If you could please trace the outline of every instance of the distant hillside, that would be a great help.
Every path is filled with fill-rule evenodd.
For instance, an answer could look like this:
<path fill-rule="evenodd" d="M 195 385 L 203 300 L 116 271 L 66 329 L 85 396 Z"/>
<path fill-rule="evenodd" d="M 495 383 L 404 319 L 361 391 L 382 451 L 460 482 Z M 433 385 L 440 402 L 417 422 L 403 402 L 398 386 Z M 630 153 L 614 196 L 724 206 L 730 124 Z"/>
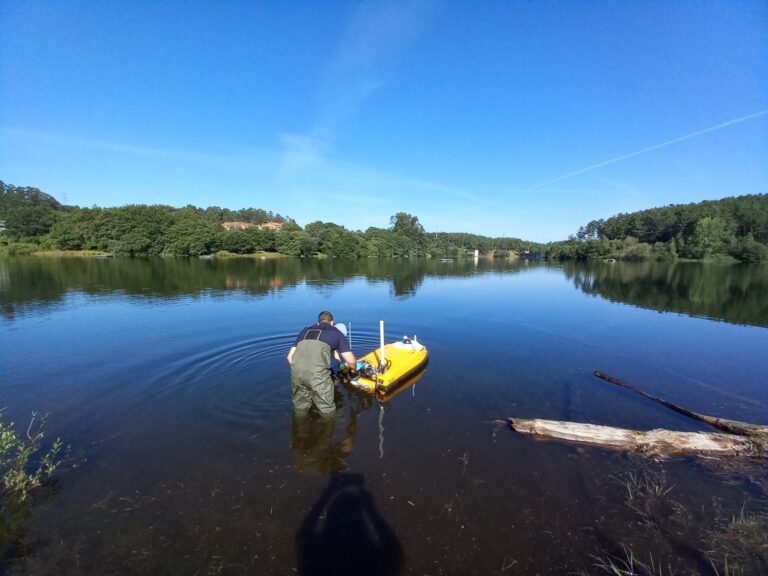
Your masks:
<path fill-rule="evenodd" d="M 352 231 L 331 222 L 312 222 L 303 229 L 291 219 L 260 209 L 249 208 L 235 211 L 214 206 L 203 209 L 190 205 L 181 208 L 159 205 L 130 205 L 113 208 L 62 207 L 54 198 L 33 188 L 20 188 L 3 184 L 0 220 L 5 222 L 5 232 L 0 226 L 0 253 L 19 254 L 50 248 L 68 251 L 97 251 L 129 256 L 162 255 L 195 256 L 219 252 L 244 255 L 271 251 L 285 256 L 366 257 L 409 257 L 413 256 L 460 257 L 475 250 L 501 257 L 514 256 L 515 252 L 537 251 L 541 246 L 515 238 L 489 238 L 472 234 L 426 233 L 416 216 L 402 212 L 392 215 L 389 228 L 370 228 L 364 232 Z"/>
<path fill-rule="evenodd" d="M 55 220 L 54 212 L 64 210 L 64 206 L 51 196 L 36 188 L 28 187 L 16 187 L 0 181 L 0 220 L 9 234 L 21 238 L 41 236 L 49 232 Z"/>
<path fill-rule="evenodd" d="M 635 259 L 723 259 L 754 263 L 768 262 L 768 195 L 751 195 L 683 205 L 672 205 L 591 221 L 568 240 L 542 245 L 515 238 L 492 238 L 466 233 L 430 233 L 424 230 L 417 217 L 403 212 L 393 215 L 387 228 L 370 228 L 365 231 L 352 231 L 331 222 L 313 222 L 302 228 L 289 218 L 257 208 L 234 210 L 213 206 L 203 209 L 191 205 L 181 208 L 159 205 L 132 205 L 110 208 L 84 208 L 64 206 L 51 196 L 35 188 L 17 187 L 0 182 L 0 251 L 7 253 L 44 248 L 67 250 L 94 250 L 126 255 L 170 255 L 195 256 L 222 251 L 238 254 L 274 252 L 288 256 L 371 257 L 399 257 L 428 256 L 442 258 L 462 257 L 477 250 L 485 254 L 503 257 L 543 252 L 544 257 L 553 260 L 600 258 Z M 283 223 L 279 230 L 263 226 L 267 222 Z M 244 224 L 224 227 L 223 222 Z"/>
<path fill-rule="evenodd" d="M 270 222 L 297 227 L 291 219 L 260 209 L 232 210 L 215 206 L 206 208 L 134 205 L 111 208 L 82 208 L 75 206 L 64 206 L 52 196 L 32 187 L 18 187 L 0 181 L 0 252 L 13 254 L 52 248 L 64 250 L 95 250 L 130 255 L 170 254 L 189 255 L 206 254 L 238 242 L 240 237 L 223 229 L 222 222 L 235 221 L 257 226 Z M 274 243 L 274 238 L 259 238 L 267 248 Z"/>
<path fill-rule="evenodd" d="M 673 259 L 677 258 L 706 259 L 729 256 L 744 262 L 768 262 L 768 194 L 740 196 L 683 205 L 673 205 L 614 216 L 605 220 L 592 220 L 567 241 L 553 243 L 548 247 L 547 256 L 552 259 L 582 259 L 600 257 L 614 257 L 626 259 Z"/>
<path fill-rule="evenodd" d="M 600 235 L 610 239 L 620 239 L 630 236 L 636 237 L 638 241 L 647 243 L 664 242 L 677 237 L 691 237 L 695 233 L 696 225 L 704 218 L 720 219 L 725 226 L 727 233 L 737 237 L 744 237 L 752 233 L 755 240 L 764 244 L 768 244 L 768 195 L 746 195 L 683 205 L 673 205 L 626 214 L 620 214 L 605 220 L 599 228 Z"/>

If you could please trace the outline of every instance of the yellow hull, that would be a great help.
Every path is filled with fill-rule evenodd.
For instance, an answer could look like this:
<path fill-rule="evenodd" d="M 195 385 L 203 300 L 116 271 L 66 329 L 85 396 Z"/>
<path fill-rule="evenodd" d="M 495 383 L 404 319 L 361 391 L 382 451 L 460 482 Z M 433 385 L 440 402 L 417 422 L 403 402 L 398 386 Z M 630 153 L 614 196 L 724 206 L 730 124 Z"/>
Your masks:
<path fill-rule="evenodd" d="M 380 366 L 381 347 L 376 349 L 363 356 L 359 361 L 366 362 L 376 369 L 375 377 L 371 377 L 361 374 L 350 383 L 356 387 L 371 392 L 378 392 L 385 393 L 402 384 L 414 376 L 427 365 L 428 357 L 428 352 L 426 347 L 416 342 L 395 342 L 385 345 L 384 357 L 386 365 L 383 371 L 379 370 Z"/>

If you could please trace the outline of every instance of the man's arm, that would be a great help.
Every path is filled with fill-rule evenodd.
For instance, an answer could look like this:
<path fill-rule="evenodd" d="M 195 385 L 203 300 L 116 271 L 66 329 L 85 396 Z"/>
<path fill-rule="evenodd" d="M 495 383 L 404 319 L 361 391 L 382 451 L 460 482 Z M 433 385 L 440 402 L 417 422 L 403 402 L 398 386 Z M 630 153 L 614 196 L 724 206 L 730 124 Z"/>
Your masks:
<path fill-rule="evenodd" d="M 289 351 L 287 356 L 287 360 L 289 364 L 292 364 L 292 358 L 296 350 L 296 346 L 292 346 Z"/>
<path fill-rule="evenodd" d="M 343 360 L 352 368 L 354 368 L 356 364 L 356 359 L 354 355 L 351 351 L 347 351 L 349 352 L 343 352 L 340 354 Z"/>

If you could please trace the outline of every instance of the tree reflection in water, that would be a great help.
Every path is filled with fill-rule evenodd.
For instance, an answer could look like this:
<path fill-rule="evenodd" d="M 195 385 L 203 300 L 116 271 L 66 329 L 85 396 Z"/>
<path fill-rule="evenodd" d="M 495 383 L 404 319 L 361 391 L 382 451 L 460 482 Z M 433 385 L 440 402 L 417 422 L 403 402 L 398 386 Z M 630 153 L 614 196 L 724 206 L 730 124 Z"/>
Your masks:
<path fill-rule="evenodd" d="M 619 263 L 608 265 L 599 262 L 577 263 L 570 262 L 563 265 L 563 271 L 577 289 L 591 295 L 598 295 L 610 301 L 628 304 L 659 311 L 681 313 L 734 323 L 768 326 L 768 300 L 764 296 L 768 287 L 768 266 L 754 265 L 736 265 L 695 262 L 661 262 Z"/>

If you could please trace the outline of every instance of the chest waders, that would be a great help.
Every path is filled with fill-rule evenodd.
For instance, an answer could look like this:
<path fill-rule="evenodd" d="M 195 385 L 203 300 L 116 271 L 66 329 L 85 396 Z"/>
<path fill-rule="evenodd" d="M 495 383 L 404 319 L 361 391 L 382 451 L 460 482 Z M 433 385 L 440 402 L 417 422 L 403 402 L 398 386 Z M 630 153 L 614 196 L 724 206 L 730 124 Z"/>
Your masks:
<path fill-rule="evenodd" d="M 322 330 L 313 328 L 308 330 L 303 340 L 297 343 L 291 366 L 292 396 L 294 409 L 301 412 L 309 410 L 313 402 L 320 413 L 330 413 L 335 411 L 334 396 L 334 385 L 331 377 L 330 366 L 331 346 L 319 340 Z"/>

